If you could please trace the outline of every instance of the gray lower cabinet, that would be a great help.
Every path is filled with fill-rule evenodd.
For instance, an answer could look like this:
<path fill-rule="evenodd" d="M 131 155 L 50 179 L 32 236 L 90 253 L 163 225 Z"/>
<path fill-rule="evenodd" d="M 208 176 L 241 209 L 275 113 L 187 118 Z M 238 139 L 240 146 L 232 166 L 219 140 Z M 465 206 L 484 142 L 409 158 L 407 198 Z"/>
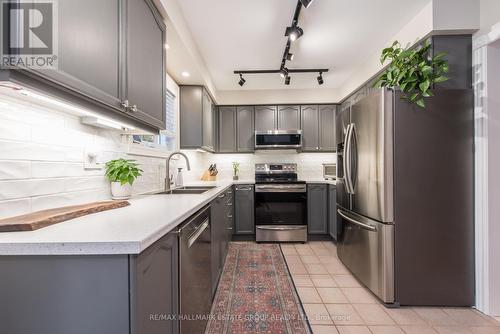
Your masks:
<path fill-rule="evenodd" d="M 174 334 L 179 332 L 177 321 L 160 318 L 166 315 L 178 315 L 178 241 L 176 233 L 169 233 L 138 255 L 6 256 L 0 257 L 0 266 L 2 273 L 0 280 L 0 324 L 2 334 L 82 334 L 95 333 L 118 334 L 128 333 L 135 334 Z"/>
<path fill-rule="evenodd" d="M 319 151 L 319 135 L 318 131 L 319 121 L 319 110 L 318 105 L 302 105 L 301 109 L 302 133 L 303 141 L 302 151 Z"/>
<path fill-rule="evenodd" d="M 308 234 L 328 234 L 328 184 L 307 184 L 308 220 Z"/>
<path fill-rule="evenodd" d="M 237 152 L 253 152 L 255 148 L 255 141 L 254 106 L 238 106 L 237 109 Z"/>
<path fill-rule="evenodd" d="M 210 152 L 214 152 L 215 137 L 215 129 L 214 125 L 215 114 L 214 103 L 210 96 L 203 86 L 180 86 L 180 145 L 181 149 L 202 149 Z"/>
<path fill-rule="evenodd" d="M 218 113 L 219 139 L 218 152 L 225 153 L 232 153 L 237 151 L 236 140 L 236 107 L 231 107 L 225 106 L 223 107 L 219 107 Z"/>
<path fill-rule="evenodd" d="M 300 106 L 296 105 L 285 105 L 281 106 L 278 106 L 278 130 L 294 130 L 301 129 L 301 119 L 300 112 L 301 114 Z"/>
<path fill-rule="evenodd" d="M 339 234 L 341 232 L 338 226 L 337 222 L 336 203 L 336 186 L 332 184 L 328 184 L 328 228 L 330 236 L 337 242 Z"/>
<path fill-rule="evenodd" d="M 131 334 L 140 334 L 145 333 L 152 334 L 179 333 L 179 325 L 175 318 L 154 320 L 150 316 L 156 316 L 174 315 L 178 314 L 179 310 L 178 294 L 179 294 L 178 270 L 179 266 L 178 259 L 178 239 L 177 234 L 172 233 L 166 235 L 149 247 L 139 255 L 130 257 L 130 267 L 131 297 L 130 307 L 131 313 Z"/>
<path fill-rule="evenodd" d="M 228 250 L 229 243 L 232 235 L 233 223 L 232 216 L 233 218 L 233 192 L 231 187 L 211 202 L 211 240 L 212 282 L 212 293 L 214 296 L 221 275 Z"/>
<path fill-rule="evenodd" d="M 235 216 L 234 224 L 235 228 L 234 233 L 238 235 L 242 235 L 255 234 L 254 195 L 254 185 L 235 185 L 234 204 L 234 218 Z"/>
<path fill-rule="evenodd" d="M 276 106 L 255 106 L 255 131 L 268 131 L 277 129 L 278 125 L 277 108 Z"/>

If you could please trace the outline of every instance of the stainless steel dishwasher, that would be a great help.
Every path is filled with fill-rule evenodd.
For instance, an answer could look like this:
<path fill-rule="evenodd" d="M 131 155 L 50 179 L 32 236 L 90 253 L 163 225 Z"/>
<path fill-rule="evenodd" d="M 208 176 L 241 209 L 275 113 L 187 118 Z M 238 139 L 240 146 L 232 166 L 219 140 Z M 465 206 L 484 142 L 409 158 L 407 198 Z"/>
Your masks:
<path fill-rule="evenodd" d="M 195 214 L 185 223 L 179 228 L 179 233 L 180 283 L 180 329 L 181 334 L 203 334 L 208 321 L 208 315 L 210 314 L 212 301 L 211 286 L 211 239 L 210 216 L 210 206 L 206 206 Z"/>

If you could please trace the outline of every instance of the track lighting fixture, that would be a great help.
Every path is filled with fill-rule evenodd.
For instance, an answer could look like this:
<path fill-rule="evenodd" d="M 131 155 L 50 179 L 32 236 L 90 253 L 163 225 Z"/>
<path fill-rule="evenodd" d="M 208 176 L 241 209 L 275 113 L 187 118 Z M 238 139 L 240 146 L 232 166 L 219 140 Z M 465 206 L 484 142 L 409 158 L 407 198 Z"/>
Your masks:
<path fill-rule="evenodd" d="M 281 77 L 284 78 L 286 78 L 287 77 L 289 72 L 287 68 L 286 67 L 282 67 L 279 72 Z"/>
<path fill-rule="evenodd" d="M 294 54 L 290 52 L 292 43 L 302 36 L 305 32 L 298 25 L 299 18 L 302 7 L 307 8 L 314 0 L 296 0 L 296 6 L 293 18 L 290 25 L 286 29 L 285 36 L 288 37 L 284 51 L 282 55 L 281 64 L 279 69 L 263 69 L 253 70 L 249 69 L 243 70 L 235 70 L 234 73 L 240 76 L 239 85 L 243 86 L 246 80 L 242 78 L 242 74 L 274 74 L 278 73 L 284 80 L 285 85 L 290 85 L 291 80 L 290 73 L 319 73 L 317 80 L 319 85 L 324 84 L 322 73 L 326 73 L 330 70 L 326 68 L 296 68 L 290 69 L 286 67 L 286 62 L 294 59 Z"/>
<path fill-rule="evenodd" d="M 319 76 L 317 78 L 318 84 L 321 85 L 324 83 L 323 77 L 322 76 L 322 72 L 319 72 Z"/>
<path fill-rule="evenodd" d="M 285 34 L 285 36 L 288 36 L 290 40 L 291 41 L 293 42 L 300 38 L 303 34 L 304 34 L 303 29 L 296 25 L 289 27 L 287 27 Z"/>
<path fill-rule="evenodd" d="M 313 1 L 314 0 L 300 0 L 300 1 L 305 8 L 308 8 Z"/>
<path fill-rule="evenodd" d="M 240 74 L 240 79 L 238 83 L 241 87 L 242 86 L 244 85 L 246 81 L 243 77 L 241 73 Z"/>

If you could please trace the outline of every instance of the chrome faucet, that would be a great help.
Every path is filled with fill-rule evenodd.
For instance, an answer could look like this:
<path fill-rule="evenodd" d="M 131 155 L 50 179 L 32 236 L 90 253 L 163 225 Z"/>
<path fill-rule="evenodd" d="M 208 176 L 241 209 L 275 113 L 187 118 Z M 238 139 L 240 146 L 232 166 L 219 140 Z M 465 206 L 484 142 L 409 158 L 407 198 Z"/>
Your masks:
<path fill-rule="evenodd" d="M 186 161 L 186 166 L 188 171 L 190 171 L 190 163 L 188 157 L 183 153 L 179 151 L 176 151 L 169 155 L 166 160 L 166 171 L 165 188 L 165 192 L 167 192 L 171 190 L 171 185 L 173 177 L 171 176 L 170 175 L 170 162 L 171 158 L 175 155 L 180 155 L 184 157 Z"/>

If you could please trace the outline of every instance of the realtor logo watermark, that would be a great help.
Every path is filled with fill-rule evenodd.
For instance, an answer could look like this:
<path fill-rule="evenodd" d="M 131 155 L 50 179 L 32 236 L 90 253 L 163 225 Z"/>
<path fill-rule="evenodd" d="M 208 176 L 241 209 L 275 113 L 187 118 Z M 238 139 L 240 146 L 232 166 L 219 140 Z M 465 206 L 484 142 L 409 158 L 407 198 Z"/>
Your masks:
<path fill-rule="evenodd" d="M 1 16 L 0 35 L 1 40 L 0 47 L 0 67 L 7 68 L 55 69 L 57 69 L 58 63 L 58 11 L 57 0 L 0 0 L 0 18 Z"/>

